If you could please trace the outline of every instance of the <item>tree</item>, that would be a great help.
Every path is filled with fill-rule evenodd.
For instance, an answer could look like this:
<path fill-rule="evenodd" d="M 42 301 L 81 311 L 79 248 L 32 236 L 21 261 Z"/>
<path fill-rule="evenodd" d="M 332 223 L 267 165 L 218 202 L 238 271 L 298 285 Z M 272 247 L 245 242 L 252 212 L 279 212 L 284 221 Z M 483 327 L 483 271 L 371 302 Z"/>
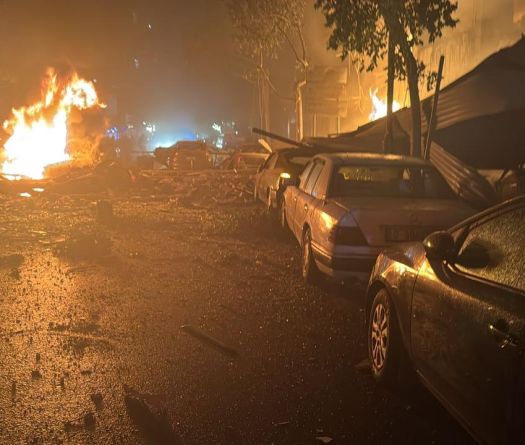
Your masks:
<path fill-rule="evenodd" d="M 396 78 L 407 81 L 409 90 L 412 118 L 411 155 L 421 156 L 421 113 L 419 89 L 419 80 L 426 68 L 423 62 L 417 60 L 412 52 L 415 47 L 428 43 L 432 43 L 441 36 L 444 28 L 455 27 L 458 21 L 453 16 L 458 7 L 457 1 L 443 0 L 316 0 L 315 7 L 323 11 L 326 26 L 332 29 L 328 44 L 329 49 L 342 50 L 342 59 L 351 54 L 355 56 L 360 70 L 373 71 L 388 52 L 388 44 L 389 38 L 393 46 L 393 67 Z M 429 78 L 434 79 L 432 73 Z"/>
<path fill-rule="evenodd" d="M 269 120 L 268 115 L 268 87 L 280 98 L 295 100 L 297 139 L 302 139 L 303 133 L 303 100 L 302 89 L 306 83 L 306 76 L 308 65 L 306 47 L 302 31 L 302 25 L 304 9 L 304 0 L 225 0 L 226 6 L 234 28 L 234 35 L 240 52 L 250 63 L 254 69 L 244 77 L 257 83 L 261 123 L 262 128 L 268 129 Z M 267 66 L 267 60 L 276 58 L 284 42 L 289 46 L 294 55 L 300 78 L 295 83 L 293 98 L 281 94 L 272 82 Z"/>

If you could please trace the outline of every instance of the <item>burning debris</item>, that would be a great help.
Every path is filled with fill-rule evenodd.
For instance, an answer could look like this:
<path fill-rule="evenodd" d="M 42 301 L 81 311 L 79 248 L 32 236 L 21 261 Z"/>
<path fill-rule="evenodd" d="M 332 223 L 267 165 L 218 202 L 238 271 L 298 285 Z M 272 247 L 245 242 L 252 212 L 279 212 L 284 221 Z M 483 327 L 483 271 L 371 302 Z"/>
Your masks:
<path fill-rule="evenodd" d="M 72 160 L 76 156 L 68 150 L 72 136 L 69 132 L 69 125 L 73 120 L 76 125 L 81 119 L 77 117 L 72 120 L 72 116 L 82 110 L 106 108 L 104 104 L 100 102 L 93 83 L 82 79 L 75 73 L 61 79 L 53 69 L 48 69 L 42 84 L 41 99 L 33 105 L 12 110 L 12 117 L 4 122 L 3 129 L 10 136 L 4 145 L 3 161 L 0 170 L 8 179 L 19 179 L 23 177 L 35 179 L 43 179 L 48 166 Z"/>

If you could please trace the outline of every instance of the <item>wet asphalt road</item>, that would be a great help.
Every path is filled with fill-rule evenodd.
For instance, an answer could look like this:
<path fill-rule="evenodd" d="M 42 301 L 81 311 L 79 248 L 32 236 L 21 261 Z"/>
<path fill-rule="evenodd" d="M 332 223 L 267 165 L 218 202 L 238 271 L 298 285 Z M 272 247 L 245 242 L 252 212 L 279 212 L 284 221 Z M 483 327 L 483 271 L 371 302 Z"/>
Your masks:
<path fill-rule="evenodd" d="M 318 289 L 301 281 L 299 248 L 253 205 L 235 208 L 195 209 L 181 208 L 167 198 L 112 197 L 116 218 L 110 226 L 97 224 L 93 216 L 93 197 L 32 197 L 0 200 L 0 419 L 0 444 L 145 444 L 152 443 L 197 444 L 320 444 L 320 436 L 334 444 L 393 443 L 470 444 L 468 437 L 450 416 L 421 388 L 408 395 L 395 394 L 375 385 L 369 373 L 358 366 L 366 356 L 363 307 L 364 291 L 328 284 Z M 88 258 L 71 247 L 64 252 L 63 239 L 97 233 L 96 255 Z"/>

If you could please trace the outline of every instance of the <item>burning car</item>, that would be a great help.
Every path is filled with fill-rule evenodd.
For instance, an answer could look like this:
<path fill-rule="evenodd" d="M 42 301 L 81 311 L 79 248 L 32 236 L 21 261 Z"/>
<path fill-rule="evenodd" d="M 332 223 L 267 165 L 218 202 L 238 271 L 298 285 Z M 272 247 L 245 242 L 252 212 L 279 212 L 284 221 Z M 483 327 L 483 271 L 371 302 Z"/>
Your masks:
<path fill-rule="evenodd" d="M 423 242 L 389 247 L 378 257 L 368 287 L 366 308 L 369 358 L 373 375 L 378 382 L 394 384 L 405 381 L 411 366 L 421 381 L 479 442 L 493 444 L 525 442 L 524 406 L 525 382 L 523 351 L 525 343 L 525 281 L 523 271 L 525 244 L 525 197 L 522 196 L 481 213 L 448 230 L 431 234 Z"/>
<path fill-rule="evenodd" d="M 367 279 L 379 252 L 388 244 L 420 240 L 435 230 L 449 227 L 475 212 L 458 199 L 438 172 L 430 163 L 420 159 L 401 156 L 363 153 L 317 154 L 307 165 L 299 178 L 297 186 L 288 186 L 285 191 L 281 214 L 281 224 L 290 228 L 302 247 L 302 274 L 307 281 L 316 281 L 322 273 L 337 278 Z"/>

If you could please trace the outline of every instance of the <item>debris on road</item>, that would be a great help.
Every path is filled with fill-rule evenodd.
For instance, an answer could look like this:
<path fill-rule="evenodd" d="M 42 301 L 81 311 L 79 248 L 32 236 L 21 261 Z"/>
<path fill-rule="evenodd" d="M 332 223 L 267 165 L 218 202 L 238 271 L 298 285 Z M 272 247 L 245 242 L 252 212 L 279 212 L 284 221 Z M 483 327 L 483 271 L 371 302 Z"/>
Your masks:
<path fill-rule="evenodd" d="M 98 200 L 96 203 L 96 218 L 98 222 L 105 223 L 110 223 L 113 219 L 113 208 L 112 203 L 106 200 Z"/>
<path fill-rule="evenodd" d="M 235 349 L 227 345 L 221 341 L 215 338 L 195 327 L 190 325 L 184 325 L 180 327 L 183 331 L 189 334 L 221 352 L 231 357 L 237 357 L 238 353 Z"/>
<path fill-rule="evenodd" d="M 98 232 L 84 233 L 77 232 L 72 234 L 63 241 L 57 245 L 56 252 L 61 255 L 74 259 L 90 259 L 108 256 L 111 252 L 111 240 L 103 234 Z"/>
<path fill-rule="evenodd" d="M 103 405 L 103 397 L 101 393 L 92 393 L 90 397 L 97 410 L 98 410 L 102 409 Z"/>
<path fill-rule="evenodd" d="M 333 438 L 332 438 L 328 436 L 318 436 L 317 435 L 316 440 L 324 444 L 328 444 L 333 442 Z"/>
<path fill-rule="evenodd" d="M 155 445 L 174 445 L 181 442 L 174 430 L 169 420 L 165 411 L 156 404 L 152 402 L 152 396 L 141 394 L 125 385 L 126 393 L 124 399 L 125 404 L 128 415 L 148 441 Z"/>
<path fill-rule="evenodd" d="M 368 359 L 367 358 L 360 361 L 360 362 L 355 365 L 354 364 L 354 369 L 363 373 L 369 373 L 370 371 L 370 363 Z"/>

